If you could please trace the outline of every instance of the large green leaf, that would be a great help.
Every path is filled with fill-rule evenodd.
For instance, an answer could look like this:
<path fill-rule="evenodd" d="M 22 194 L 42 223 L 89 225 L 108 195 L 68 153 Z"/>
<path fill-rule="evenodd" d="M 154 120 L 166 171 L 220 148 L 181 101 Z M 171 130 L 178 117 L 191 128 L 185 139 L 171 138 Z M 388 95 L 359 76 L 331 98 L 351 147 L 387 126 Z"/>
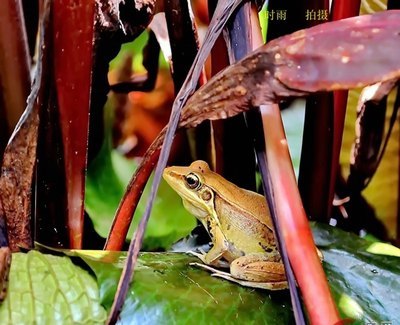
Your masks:
<path fill-rule="evenodd" d="M 124 306 L 121 316 L 121 324 L 249 324 L 292 324 L 293 320 L 287 291 L 274 293 L 244 288 L 226 281 L 211 277 L 209 273 L 188 265 L 198 260 L 183 253 L 143 253 L 135 270 L 135 281 Z M 100 287 L 100 293 L 103 302 L 107 309 L 111 306 L 122 264 L 118 263 L 104 264 L 89 258 L 84 258 L 93 269 L 97 276 Z"/>
<path fill-rule="evenodd" d="M 243 323 L 253 320 L 255 324 L 261 323 L 270 324 L 287 324 L 293 322 L 288 292 L 271 292 L 244 288 L 224 280 L 211 277 L 209 273 L 188 265 L 196 259 L 185 254 L 169 253 L 143 253 L 135 272 L 135 280 L 122 313 L 122 323 L 161 324 L 168 323 L 184 324 L 192 320 L 203 324 L 232 323 Z M 312 225 L 316 242 L 325 256 L 324 265 L 333 293 L 343 318 L 352 318 L 360 325 L 369 322 L 400 321 L 400 311 L 397 306 L 400 299 L 400 258 L 386 254 L 400 256 L 400 250 L 391 245 L 368 241 L 335 228 L 323 225 Z M 102 301 L 106 308 L 110 308 L 122 265 L 123 255 L 114 253 L 105 255 L 109 263 L 87 256 L 82 257 L 91 266 L 98 279 Z"/>
<path fill-rule="evenodd" d="M 73 264 L 69 258 L 43 254 L 31 250 L 28 254 L 18 253 L 13 254 L 7 298 L 0 306 L 0 324 L 99 324 L 103 324 L 107 316 L 104 308 L 100 305 L 98 288 L 95 280 L 88 272 Z"/>
<path fill-rule="evenodd" d="M 245 288 L 221 279 L 211 277 L 209 273 L 188 264 L 197 259 L 182 253 L 142 253 L 135 274 L 134 281 L 121 315 L 121 324 L 185 324 L 195 322 L 201 324 L 241 323 L 262 324 L 294 324 L 288 291 L 274 292 Z M 0 308 L 0 324 L 43 324 L 100 323 L 105 320 L 105 312 L 99 305 L 99 300 L 108 311 L 110 309 L 126 253 L 97 251 L 65 251 L 70 255 L 78 256 L 88 264 L 96 276 L 98 284 L 99 292 L 93 279 L 88 273 L 72 263 L 68 257 L 51 256 L 32 251 L 27 254 L 18 253 L 13 255 L 8 297 Z M 400 249 L 388 244 L 370 241 L 325 225 L 313 225 L 314 238 L 325 257 L 324 266 L 333 294 L 343 318 L 351 318 L 358 324 L 390 322 L 397 325 L 400 320 L 400 311 L 397 304 L 400 299 Z"/>

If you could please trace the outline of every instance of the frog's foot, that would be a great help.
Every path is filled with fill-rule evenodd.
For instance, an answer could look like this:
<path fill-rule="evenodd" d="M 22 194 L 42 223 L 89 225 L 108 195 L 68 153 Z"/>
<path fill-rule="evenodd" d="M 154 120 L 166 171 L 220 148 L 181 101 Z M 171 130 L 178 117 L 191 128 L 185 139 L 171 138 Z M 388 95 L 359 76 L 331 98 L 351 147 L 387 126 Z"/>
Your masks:
<path fill-rule="evenodd" d="M 200 259 L 203 263 L 207 263 L 205 261 L 205 257 L 206 253 L 201 249 L 199 249 L 200 253 L 193 251 L 187 251 L 186 253 L 196 257 Z"/>
<path fill-rule="evenodd" d="M 200 253 L 193 251 L 187 251 L 186 253 L 194 256 L 200 259 L 204 264 L 209 265 L 211 264 L 219 268 L 229 268 L 230 266 L 230 264 L 228 262 L 220 260 L 219 259 L 215 260 L 211 263 L 209 263 L 206 259 L 206 257 L 207 253 L 206 253 L 201 249 L 199 249 Z M 194 265 L 198 264 L 201 265 L 198 263 L 190 263 L 190 265 Z"/>
<path fill-rule="evenodd" d="M 204 264 L 193 262 L 195 263 L 190 263 L 191 266 L 195 266 L 196 267 L 201 268 L 208 271 L 212 273 L 213 276 L 215 274 L 228 275 L 229 277 L 230 273 L 219 270 L 206 264 Z"/>
<path fill-rule="evenodd" d="M 265 289 L 273 291 L 287 289 L 288 285 L 286 281 L 272 282 L 255 282 L 251 281 L 241 280 L 235 278 L 230 274 L 226 272 L 224 272 L 218 271 L 220 272 L 213 273 L 212 276 L 222 278 L 231 282 L 237 283 L 238 284 L 242 286 L 261 289 Z"/>

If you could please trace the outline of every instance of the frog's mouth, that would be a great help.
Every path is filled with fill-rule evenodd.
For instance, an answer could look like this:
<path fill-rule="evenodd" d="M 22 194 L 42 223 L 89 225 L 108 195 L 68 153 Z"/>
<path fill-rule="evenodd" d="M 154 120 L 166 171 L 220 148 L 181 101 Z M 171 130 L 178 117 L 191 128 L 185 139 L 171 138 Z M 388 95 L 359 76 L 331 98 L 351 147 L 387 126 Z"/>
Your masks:
<path fill-rule="evenodd" d="M 166 182 L 177 192 L 180 194 L 182 191 L 180 188 L 183 183 L 183 175 L 181 175 L 173 171 L 169 168 L 165 168 L 163 173 L 163 177 Z"/>

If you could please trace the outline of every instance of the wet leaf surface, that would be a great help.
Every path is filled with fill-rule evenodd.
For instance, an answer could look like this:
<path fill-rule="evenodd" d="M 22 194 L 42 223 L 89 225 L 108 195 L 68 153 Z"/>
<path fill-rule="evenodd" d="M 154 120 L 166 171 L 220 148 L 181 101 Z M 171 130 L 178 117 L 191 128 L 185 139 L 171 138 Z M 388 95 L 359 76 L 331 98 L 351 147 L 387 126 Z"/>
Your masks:
<path fill-rule="evenodd" d="M 185 254 L 169 253 L 146 253 L 141 255 L 135 271 L 135 283 L 126 300 L 121 316 L 121 324 L 129 323 L 152 324 L 187 324 L 194 321 L 198 324 L 241 324 L 249 322 L 256 324 L 293 324 L 292 314 L 289 304 L 289 295 L 287 291 L 270 294 L 265 292 L 245 288 L 211 277 L 207 272 L 187 265 L 198 260 Z M 103 303 L 110 308 L 120 273 L 120 268 L 114 264 L 109 264 L 101 266 L 98 262 L 88 261 L 98 277 Z"/>
<path fill-rule="evenodd" d="M 325 257 L 324 267 L 328 277 L 331 288 L 340 311 L 343 316 L 356 319 L 356 324 L 364 324 L 368 322 L 379 322 L 390 321 L 394 324 L 400 320 L 400 313 L 398 307 L 398 302 L 400 298 L 400 257 L 389 256 L 387 246 L 391 247 L 391 251 L 394 247 L 390 245 L 385 245 L 378 249 L 371 250 L 372 247 L 376 247 L 376 243 L 362 239 L 352 234 L 327 226 L 317 225 L 314 229 L 315 240 Z"/>
<path fill-rule="evenodd" d="M 170 253 L 142 253 L 135 274 L 134 282 L 121 315 L 121 323 L 137 322 L 143 324 L 162 323 L 172 323 L 183 324 L 195 319 L 199 323 L 209 324 L 254 322 L 268 324 L 290 324 L 294 322 L 291 311 L 288 291 L 280 292 L 271 292 L 240 287 L 227 281 L 211 277 L 209 273 L 188 265 L 197 259 L 184 254 Z M 352 318 L 359 324 L 370 322 L 394 321 L 400 319 L 400 313 L 397 307 L 400 296 L 400 275 L 399 258 L 386 255 L 388 244 L 372 251 L 381 253 L 380 254 L 368 252 L 374 243 L 332 227 L 314 224 L 313 230 L 316 243 L 324 254 L 324 267 L 336 302 L 343 318 Z M 117 253 L 103 253 L 103 262 L 88 256 L 83 258 L 91 267 L 97 276 L 100 288 L 101 299 L 106 308 L 110 308 L 123 263 L 123 257 Z M 103 263 L 107 259 L 112 263 Z"/>
<path fill-rule="evenodd" d="M 242 323 L 263 324 L 294 324 L 288 291 L 274 292 L 245 288 L 221 279 L 211 277 L 209 273 L 188 265 L 197 259 L 186 254 L 178 253 L 142 253 L 138 263 L 133 284 L 121 314 L 120 324 L 138 323 L 143 324 L 185 324 L 195 321 L 200 324 Z M 89 324 L 104 323 L 106 316 L 99 302 L 109 311 L 125 258 L 125 253 L 98 251 L 63 251 L 68 255 L 80 257 L 92 270 L 97 277 L 98 289 L 93 277 L 76 265 L 68 258 L 31 251 L 27 254 L 14 253 L 10 276 L 9 295 L 0 308 L 0 323 L 18 323 L 29 324 L 35 322 L 65 324 L 75 323 Z M 366 240 L 332 227 L 319 224 L 312 224 L 315 241 L 325 257 L 323 264 L 334 296 L 342 317 L 353 319 L 355 324 L 390 321 L 394 324 L 400 320 L 398 305 L 400 297 L 400 279 L 399 250 L 390 245 Z"/>

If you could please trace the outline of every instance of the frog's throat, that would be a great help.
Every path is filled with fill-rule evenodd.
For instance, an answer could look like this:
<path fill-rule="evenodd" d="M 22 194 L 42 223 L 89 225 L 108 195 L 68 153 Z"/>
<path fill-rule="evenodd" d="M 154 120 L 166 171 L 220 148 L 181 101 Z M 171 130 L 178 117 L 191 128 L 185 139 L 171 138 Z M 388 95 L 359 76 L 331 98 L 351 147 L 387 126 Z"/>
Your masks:
<path fill-rule="evenodd" d="M 206 218 L 211 217 L 215 223 L 217 227 L 221 229 L 221 225 L 218 217 L 214 209 L 211 209 L 210 211 L 203 209 L 202 209 L 191 203 L 191 201 L 186 198 L 182 197 L 182 201 L 184 206 L 186 210 L 193 214 L 203 225 L 207 230 L 208 232 Z"/>

